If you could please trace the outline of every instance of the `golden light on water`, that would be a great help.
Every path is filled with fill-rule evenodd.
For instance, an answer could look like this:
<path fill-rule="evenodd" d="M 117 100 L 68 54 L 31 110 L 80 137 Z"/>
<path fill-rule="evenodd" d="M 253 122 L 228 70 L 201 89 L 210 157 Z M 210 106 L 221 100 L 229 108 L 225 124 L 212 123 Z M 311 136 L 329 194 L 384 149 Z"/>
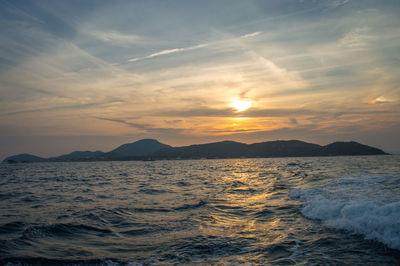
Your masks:
<path fill-rule="evenodd" d="M 252 102 L 248 101 L 240 100 L 235 100 L 230 106 L 234 108 L 237 112 L 241 112 L 246 110 L 252 106 Z"/>

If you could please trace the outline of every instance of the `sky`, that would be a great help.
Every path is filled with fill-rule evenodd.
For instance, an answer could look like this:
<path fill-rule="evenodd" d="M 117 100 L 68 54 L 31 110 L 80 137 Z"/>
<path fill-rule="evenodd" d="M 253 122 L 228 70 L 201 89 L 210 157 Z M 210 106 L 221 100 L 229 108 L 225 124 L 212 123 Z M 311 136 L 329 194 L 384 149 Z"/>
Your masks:
<path fill-rule="evenodd" d="M 219 0 L 189 1 L 183 0 L 89 1 L 41 1 L 0 0 L 0 147 L 0 160 L 10 155 L 26 152 L 45 157 L 59 155 L 77 150 L 110 150 L 121 144 L 145 138 L 153 138 L 170 145 L 177 146 L 227 140 L 249 143 L 276 140 L 297 139 L 323 145 L 336 141 L 356 141 L 383 149 L 392 153 L 400 153 L 400 1 L 338 0 L 291 0 L 263 1 Z M 234 108 L 238 102 L 246 105 L 244 110 Z"/>

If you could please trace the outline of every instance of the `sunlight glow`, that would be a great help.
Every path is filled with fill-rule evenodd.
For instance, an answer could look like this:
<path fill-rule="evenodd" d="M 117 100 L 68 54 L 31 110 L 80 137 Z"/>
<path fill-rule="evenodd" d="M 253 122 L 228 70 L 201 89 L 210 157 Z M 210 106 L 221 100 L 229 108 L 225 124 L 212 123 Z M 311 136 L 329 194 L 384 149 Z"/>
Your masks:
<path fill-rule="evenodd" d="M 251 107 L 252 103 L 250 101 L 236 100 L 230 105 L 230 106 L 234 108 L 239 112 L 243 111 Z"/>

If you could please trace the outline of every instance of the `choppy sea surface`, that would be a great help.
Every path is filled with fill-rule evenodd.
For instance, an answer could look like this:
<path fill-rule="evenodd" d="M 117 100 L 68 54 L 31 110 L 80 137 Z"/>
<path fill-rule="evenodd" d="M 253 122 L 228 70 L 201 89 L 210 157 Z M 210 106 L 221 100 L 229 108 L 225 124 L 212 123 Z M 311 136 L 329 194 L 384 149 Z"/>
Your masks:
<path fill-rule="evenodd" d="M 197 265 L 259 265 L 397 265 L 400 261 L 400 156 L 382 156 L 206 160 L 131 162 L 87 162 L 8 164 L 0 164 L 0 265 L 168 265 L 172 264 Z"/>

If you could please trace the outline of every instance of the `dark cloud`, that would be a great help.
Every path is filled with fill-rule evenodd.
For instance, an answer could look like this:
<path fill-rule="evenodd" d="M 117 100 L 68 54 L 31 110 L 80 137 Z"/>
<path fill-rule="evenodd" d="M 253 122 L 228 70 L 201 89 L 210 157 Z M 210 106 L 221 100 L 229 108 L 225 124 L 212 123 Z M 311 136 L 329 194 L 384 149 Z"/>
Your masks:
<path fill-rule="evenodd" d="M 246 98 L 246 94 L 250 92 L 250 89 L 247 89 L 243 91 L 239 94 L 240 98 Z"/>
<path fill-rule="evenodd" d="M 215 109 L 207 107 L 199 107 L 195 108 L 180 110 L 165 110 L 153 112 L 152 111 L 152 115 L 156 116 L 177 117 L 230 117 L 235 116 L 235 112 L 231 108 L 219 109 Z"/>
<path fill-rule="evenodd" d="M 123 124 L 128 126 L 150 134 L 153 133 L 162 134 L 160 135 L 167 134 L 165 135 L 174 134 L 178 134 L 183 133 L 184 129 L 178 128 L 167 128 L 153 127 L 153 126 L 149 124 L 137 123 L 129 122 L 121 119 L 117 119 L 101 117 L 94 117 L 97 119 L 105 121 L 109 121 L 118 123 Z"/>
<path fill-rule="evenodd" d="M 286 117 L 296 115 L 313 115 L 317 113 L 321 113 L 320 111 L 316 111 L 307 109 L 253 109 L 251 108 L 246 111 L 242 112 L 242 116 L 253 117 Z"/>
<path fill-rule="evenodd" d="M 169 124 L 176 124 L 182 122 L 183 122 L 183 120 L 178 119 L 174 120 L 165 120 L 163 121 Z"/>

